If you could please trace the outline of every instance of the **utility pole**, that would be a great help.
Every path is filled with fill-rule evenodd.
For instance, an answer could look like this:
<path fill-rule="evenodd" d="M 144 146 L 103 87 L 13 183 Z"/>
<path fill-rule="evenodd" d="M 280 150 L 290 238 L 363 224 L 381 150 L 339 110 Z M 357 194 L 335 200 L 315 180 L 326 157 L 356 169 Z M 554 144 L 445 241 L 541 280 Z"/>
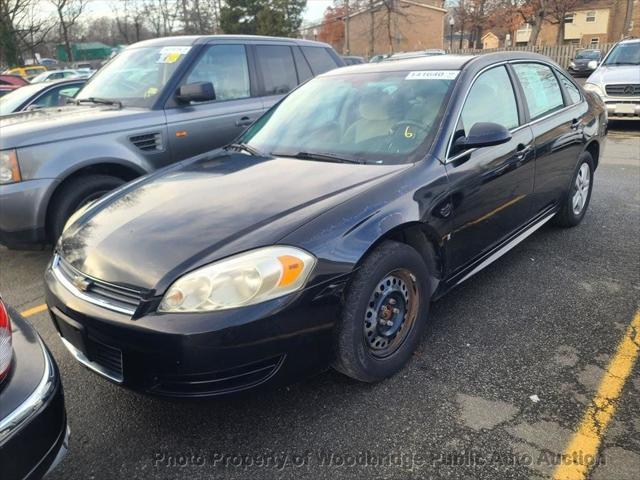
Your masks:
<path fill-rule="evenodd" d="M 350 17 L 350 11 L 349 0 L 345 0 L 345 30 L 344 51 L 346 55 L 350 55 L 350 31 L 349 26 L 350 20 L 349 15 Z"/>
<path fill-rule="evenodd" d="M 624 38 L 629 35 L 630 35 L 632 26 L 633 6 L 634 0 L 627 0 L 627 6 L 625 16 L 623 29 L 622 36 Z"/>

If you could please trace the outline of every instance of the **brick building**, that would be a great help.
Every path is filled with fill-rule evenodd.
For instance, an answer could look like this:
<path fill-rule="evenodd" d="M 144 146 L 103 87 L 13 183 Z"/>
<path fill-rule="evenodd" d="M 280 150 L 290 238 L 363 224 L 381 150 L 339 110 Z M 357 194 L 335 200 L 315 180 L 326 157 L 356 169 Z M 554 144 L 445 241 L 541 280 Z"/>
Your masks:
<path fill-rule="evenodd" d="M 584 46 L 615 42 L 628 34 L 632 36 L 640 36 L 640 0 L 633 0 L 633 11 L 632 16 L 633 26 L 630 32 L 624 32 L 624 28 L 628 5 L 627 0 L 588 0 L 574 10 L 566 15 L 564 19 L 564 33 L 563 44 L 574 44 Z M 543 24 L 536 43 L 541 46 L 550 45 L 556 45 L 559 25 L 547 20 Z M 524 45 L 528 43 L 531 32 L 530 25 L 524 24 L 516 31 L 515 40 L 517 45 Z"/>
<path fill-rule="evenodd" d="M 444 0 L 396 0 L 392 2 L 373 1 L 372 5 L 359 11 L 351 13 L 349 17 L 349 50 L 352 55 L 370 56 L 374 54 L 422 50 L 432 48 L 443 48 L 444 22 L 444 17 L 447 11 L 443 8 Z"/>

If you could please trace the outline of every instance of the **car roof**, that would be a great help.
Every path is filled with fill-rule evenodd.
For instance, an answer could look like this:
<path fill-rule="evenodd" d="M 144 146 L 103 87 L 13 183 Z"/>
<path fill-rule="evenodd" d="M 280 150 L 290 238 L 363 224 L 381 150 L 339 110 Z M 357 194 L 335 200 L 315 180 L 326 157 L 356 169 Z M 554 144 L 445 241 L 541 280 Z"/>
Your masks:
<path fill-rule="evenodd" d="M 640 38 L 628 38 L 630 39 L 625 39 L 620 41 L 619 43 L 636 43 L 640 42 Z"/>
<path fill-rule="evenodd" d="M 326 43 L 308 40 L 280 37 L 275 37 L 251 35 L 193 35 L 189 36 L 175 36 L 152 39 L 143 41 L 131 45 L 126 49 L 131 48 L 158 46 L 186 46 L 212 42 L 218 40 L 226 41 L 231 40 L 245 42 L 253 42 L 257 41 L 266 43 L 273 42 L 284 42 L 304 46 L 311 46 L 329 48 L 333 48 Z"/>
<path fill-rule="evenodd" d="M 322 76 L 330 76 L 351 73 L 384 72 L 422 70 L 461 70 L 467 66 L 472 66 L 480 68 L 496 63 L 521 60 L 538 61 L 552 64 L 559 68 L 552 60 L 545 56 L 529 52 L 497 52 L 478 55 L 454 55 L 450 54 L 425 56 L 388 62 L 369 63 L 344 67 L 327 72 Z"/>

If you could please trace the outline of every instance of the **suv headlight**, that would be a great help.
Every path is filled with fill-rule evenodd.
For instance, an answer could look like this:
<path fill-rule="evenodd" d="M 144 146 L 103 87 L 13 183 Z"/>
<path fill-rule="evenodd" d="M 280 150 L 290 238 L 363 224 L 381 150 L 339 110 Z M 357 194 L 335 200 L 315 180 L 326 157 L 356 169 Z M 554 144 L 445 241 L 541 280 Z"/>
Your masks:
<path fill-rule="evenodd" d="M 600 97 L 604 96 L 604 93 L 602 89 L 599 85 L 592 83 L 585 83 L 584 88 L 585 90 L 594 92 L 598 94 Z"/>
<path fill-rule="evenodd" d="M 6 150 L 0 151 L 0 184 L 8 184 L 21 181 L 21 175 L 18 162 L 16 150 Z"/>
<path fill-rule="evenodd" d="M 316 262 L 316 258 L 304 250 L 287 246 L 272 246 L 258 249 L 233 256 L 200 268 L 183 276 L 173 283 L 164 296 L 159 307 L 159 312 L 201 312 L 221 310 L 251 305 L 283 296 L 303 288 Z"/>

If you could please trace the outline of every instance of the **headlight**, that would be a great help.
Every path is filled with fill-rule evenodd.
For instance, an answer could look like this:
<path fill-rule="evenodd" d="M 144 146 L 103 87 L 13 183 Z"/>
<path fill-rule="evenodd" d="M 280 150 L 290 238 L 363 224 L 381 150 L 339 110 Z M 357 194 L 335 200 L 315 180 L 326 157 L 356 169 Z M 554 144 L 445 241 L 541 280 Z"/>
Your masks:
<path fill-rule="evenodd" d="M 21 181 L 21 176 L 17 158 L 16 150 L 5 150 L 0 152 L 0 184 L 7 184 Z"/>
<path fill-rule="evenodd" d="M 572 60 L 569 65 L 571 68 L 575 68 L 576 66 L 574 62 Z"/>
<path fill-rule="evenodd" d="M 189 273 L 177 280 L 166 292 L 159 307 L 159 312 L 198 312 L 222 310 L 255 304 L 283 296 L 303 288 L 316 262 L 316 258 L 301 249 L 285 246 L 273 246 L 258 249 L 233 256 L 211 264 Z"/>
<path fill-rule="evenodd" d="M 585 90 L 590 91 L 597 93 L 601 97 L 605 95 L 602 89 L 599 85 L 591 83 L 585 83 L 584 88 Z"/>

